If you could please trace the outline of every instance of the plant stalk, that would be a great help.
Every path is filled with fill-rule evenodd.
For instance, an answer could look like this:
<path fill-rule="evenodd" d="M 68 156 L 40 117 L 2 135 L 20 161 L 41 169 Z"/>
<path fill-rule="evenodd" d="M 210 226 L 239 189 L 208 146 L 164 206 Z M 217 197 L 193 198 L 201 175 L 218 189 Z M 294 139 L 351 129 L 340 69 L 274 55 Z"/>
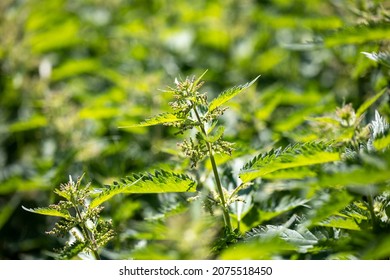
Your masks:
<path fill-rule="evenodd" d="M 82 229 L 83 234 L 85 239 L 91 240 L 93 244 L 95 244 L 95 240 L 93 236 L 93 235 L 82 221 L 82 216 L 79 209 L 78 209 L 77 205 L 74 205 L 74 207 L 76 211 L 76 213 L 80 222 L 80 225 Z M 93 255 L 96 260 L 100 260 L 100 257 L 97 251 L 96 250 L 91 248 L 91 251 Z"/>
<path fill-rule="evenodd" d="M 226 201 L 224 195 L 221 183 L 218 172 L 216 163 L 214 158 L 212 149 L 210 144 L 206 141 L 206 144 L 208 148 L 211 163 L 217 187 L 217 188 L 221 201 L 225 224 L 230 232 L 232 231 L 232 227 L 230 219 L 230 217 L 228 209 L 228 205 L 226 205 Z"/>
<path fill-rule="evenodd" d="M 226 205 L 226 200 L 224 195 L 222 186 L 214 156 L 212 148 L 209 142 L 205 140 L 207 147 L 212 167 L 215 181 L 216 183 L 218 193 L 221 201 L 223 214 L 225 223 L 225 225 L 229 231 L 229 233 L 233 231 L 227 204 Z M 193 108 L 197 119 L 200 124 L 200 128 L 203 134 L 207 135 L 207 133 L 202 122 L 201 121 L 199 114 L 196 109 L 194 105 Z"/>

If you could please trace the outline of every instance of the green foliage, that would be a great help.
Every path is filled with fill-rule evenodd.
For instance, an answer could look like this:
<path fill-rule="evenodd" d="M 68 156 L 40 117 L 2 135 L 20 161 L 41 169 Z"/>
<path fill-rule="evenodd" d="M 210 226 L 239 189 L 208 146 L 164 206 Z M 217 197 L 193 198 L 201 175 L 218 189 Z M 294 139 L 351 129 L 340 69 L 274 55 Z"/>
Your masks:
<path fill-rule="evenodd" d="M 326 143 L 316 141 L 289 146 L 282 150 L 280 148 L 257 156 L 245 165 L 244 166 L 240 173 L 240 177 L 244 182 L 248 182 L 257 178 L 279 170 L 312 165 L 336 161 L 340 160 L 340 153 L 332 145 L 332 143 Z"/>
<path fill-rule="evenodd" d="M 95 198 L 91 202 L 91 207 L 95 207 L 101 204 L 105 201 L 118 194 L 155 193 L 184 192 L 196 192 L 196 181 L 185 175 L 172 173 L 166 171 L 160 170 L 155 172 L 155 174 L 134 174 L 125 178 L 118 182 L 114 181 L 113 185 L 108 186 Z"/>
<path fill-rule="evenodd" d="M 121 127 L 121 128 L 132 127 L 139 127 L 156 125 L 161 124 L 165 124 L 179 122 L 183 120 L 179 118 L 175 115 L 170 113 L 162 113 L 162 114 L 155 116 L 144 121 L 139 124 L 137 124 L 130 126 Z"/>
<path fill-rule="evenodd" d="M 214 99 L 211 102 L 208 109 L 210 113 L 227 102 L 235 96 L 242 92 L 244 90 L 251 86 L 260 76 L 258 76 L 253 80 L 243 85 L 237 86 L 234 87 L 224 91 L 220 94 Z"/>
<path fill-rule="evenodd" d="M 223 211 L 225 225 L 229 234 L 232 230 L 228 206 L 236 200 L 235 195 L 236 191 L 230 194 L 222 187 L 216 164 L 214 157 L 214 153 L 223 153 L 231 156 L 233 149 L 233 144 L 222 140 L 225 127 L 219 126 L 214 134 L 212 133 L 217 124 L 218 118 L 223 114 L 226 109 L 219 107 L 251 85 L 258 79 L 258 77 L 251 82 L 222 92 L 210 103 L 207 102 L 207 95 L 199 91 L 203 84 L 201 78 L 207 73 L 205 72 L 197 79 L 188 77 L 182 81 L 175 79 L 176 88 L 169 88 L 168 92 L 172 94 L 175 100 L 169 103 L 173 113 L 161 114 L 145 121 L 139 125 L 143 126 L 165 123 L 163 124 L 174 126 L 179 128 L 179 133 L 183 133 L 187 130 L 195 128 L 197 132 L 194 138 L 185 139 L 182 143 L 178 145 L 186 156 L 190 159 L 192 163 L 191 167 L 195 167 L 197 163 L 207 156 L 209 156 L 213 171 L 217 191 L 212 199 L 216 204 L 221 206 Z M 99 203 L 109 198 L 124 188 L 119 185 L 120 187 L 103 194 L 102 198 L 97 200 Z M 164 192 L 170 191 L 163 188 L 160 190 Z M 143 189 L 148 192 L 148 187 Z M 165 120 L 174 120 L 169 122 Z"/>
<path fill-rule="evenodd" d="M 99 248 L 104 246 L 109 241 L 113 238 L 114 232 L 110 221 L 106 221 L 100 218 L 101 207 L 88 203 L 92 191 L 89 185 L 81 187 L 82 176 L 75 183 L 70 176 L 68 184 L 62 184 L 56 193 L 66 200 L 60 200 L 57 204 L 53 204 L 48 207 L 31 209 L 23 207 L 23 209 L 33 213 L 64 218 L 56 223 L 53 229 L 46 233 L 62 237 L 70 234 L 74 240 L 68 241 L 62 249 L 58 250 L 58 254 L 57 258 L 62 259 L 70 259 L 75 257 L 82 253 L 91 253 L 95 259 L 100 259 L 98 252 Z"/>
<path fill-rule="evenodd" d="M 34 213 L 38 214 L 51 216 L 60 217 L 64 218 L 68 220 L 71 220 L 71 218 L 70 214 L 62 209 L 59 210 L 55 208 L 57 207 L 42 207 L 38 208 L 30 209 L 23 207 L 24 210 Z"/>

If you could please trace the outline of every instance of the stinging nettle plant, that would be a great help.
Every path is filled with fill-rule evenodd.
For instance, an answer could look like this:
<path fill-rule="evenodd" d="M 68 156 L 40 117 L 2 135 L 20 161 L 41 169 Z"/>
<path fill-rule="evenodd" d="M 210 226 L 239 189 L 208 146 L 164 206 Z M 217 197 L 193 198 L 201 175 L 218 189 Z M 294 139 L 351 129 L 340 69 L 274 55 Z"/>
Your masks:
<path fill-rule="evenodd" d="M 193 196 L 189 200 L 205 197 L 204 206 L 212 213 L 213 206 L 221 209 L 225 231 L 211 250 L 220 253 L 222 258 L 235 258 L 238 250 L 258 244 L 265 244 L 270 252 L 252 256 L 256 258 L 271 258 L 275 250 L 301 253 L 318 246 L 318 250 L 331 250 L 333 245 L 326 245 L 325 237 L 332 242 L 348 236 L 349 230 L 380 232 L 389 229 L 390 200 L 388 192 L 382 192 L 389 178 L 387 170 L 390 165 L 388 148 L 390 142 L 388 122 L 375 111 L 375 119 L 365 127 L 361 122 L 368 108 L 386 94 L 386 88 L 367 100 L 355 111 L 350 103 L 338 109 L 331 116 L 311 118 L 312 122 L 319 124 L 318 129 L 326 128 L 324 137 L 318 137 L 314 140 L 299 142 L 260 153 L 244 164 L 239 172 L 239 178 L 226 178 L 223 167 L 218 165 L 215 156 L 219 154 L 232 155 L 234 144 L 224 140 L 224 126 L 219 125 L 218 118 L 227 110 L 226 103 L 231 99 L 255 83 L 258 77 L 248 83 L 225 90 L 208 103 L 207 94 L 201 91 L 204 73 L 197 79 L 191 77 L 181 80 L 175 79 L 174 86 L 165 91 L 171 94 L 174 100 L 170 102 L 170 112 L 161 113 L 138 124 L 122 127 L 144 127 L 156 125 L 164 125 L 176 128 L 178 134 L 193 131 L 178 145 L 185 156 L 189 158 L 193 169 L 208 158 L 215 183 L 211 188 L 211 195 L 207 192 L 200 196 Z M 98 250 L 114 236 L 110 222 L 100 219 L 101 204 L 120 194 L 197 192 L 198 182 L 187 175 L 164 170 L 157 170 L 152 173 L 146 172 L 127 176 L 102 189 L 93 190 L 88 186 L 80 188 L 81 177 L 75 182 L 71 180 L 55 192 L 65 200 L 45 208 L 24 209 L 34 213 L 55 216 L 63 218 L 50 233 L 64 236 L 70 232 L 74 240 L 68 243 L 60 252 L 61 258 L 71 258 L 82 252 L 92 253 L 95 258 L 99 258 Z M 307 190 L 307 197 L 282 196 L 272 193 L 268 205 L 252 203 L 250 195 L 241 195 L 240 191 L 258 179 L 267 182 L 293 182 L 297 189 Z M 290 214 L 297 210 L 322 200 L 326 201 L 318 208 L 307 211 L 298 210 L 299 216 L 293 213 L 283 225 L 271 224 L 263 226 L 264 222 Z M 247 199 L 247 210 L 239 214 L 233 213 L 233 203 Z M 328 228 L 333 228 L 335 232 L 343 231 L 345 235 L 330 236 Z M 231 180 L 235 187 L 224 185 L 225 179 Z M 231 249 L 225 245 L 244 240 Z M 382 159 L 381 165 L 376 164 L 374 158 Z M 367 202 L 361 199 L 361 191 L 367 198 Z M 355 186 L 362 186 L 357 192 Z"/>
<path fill-rule="evenodd" d="M 59 237 L 64 237 L 69 234 L 72 236 L 62 249 L 56 250 L 58 254 L 57 258 L 62 259 L 69 259 L 74 257 L 81 253 L 91 254 L 93 258 L 100 259 L 98 250 L 107 243 L 114 237 L 114 233 L 111 221 L 104 220 L 100 216 L 103 207 L 91 204 L 90 200 L 93 190 L 88 183 L 84 188 L 81 184 L 83 176 L 79 177 L 76 182 L 69 175 L 69 181 L 58 188 L 54 192 L 62 198 L 57 204 L 52 204 L 46 207 L 31 209 L 23 207 L 24 211 L 25 210 L 33 213 L 63 218 L 57 222 L 52 230 L 45 233 Z"/>
<path fill-rule="evenodd" d="M 168 126 L 172 126 L 178 129 L 178 134 L 182 134 L 186 131 L 194 129 L 196 132 L 195 136 L 186 139 L 178 145 L 186 157 L 191 160 L 191 167 L 196 167 L 199 162 L 208 157 L 212 167 L 216 189 L 213 197 L 210 197 L 213 203 L 221 207 L 223 215 L 225 227 L 228 233 L 234 231 L 229 212 L 229 205 L 238 199 L 236 193 L 247 185 L 242 184 L 230 192 L 222 185 L 220 176 L 215 158 L 215 154 L 219 153 L 231 155 L 234 148 L 234 144 L 227 141 L 223 140 L 224 128 L 223 126 L 218 125 L 218 118 L 228 109 L 223 105 L 231 99 L 255 83 L 259 76 L 244 85 L 236 86 L 222 92 L 209 103 L 206 94 L 199 91 L 205 82 L 201 81 L 207 70 L 197 79 L 194 77 L 188 77 L 183 80 L 175 79 L 175 87 L 169 87 L 166 92 L 172 94 L 174 101 L 169 103 L 172 111 L 168 113 L 163 113 L 148 119 L 138 124 L 126 127 L 150 126 L 162 124 Z"/>
<path fill-rule="evenodd" d="M 102 220 L 99 215 L 102 209 L 101 204 L 118 194 L 188 192 L 195 192 L 197 184 L 190 176 L 163 170 L 157 170 L 152 173 L 147 172 L 139 174 L 133 174 L 113 183 L 102 190 L 92 190 L 89 184 L 85 187 L 81 187 L 81 177 L 75 183 L 71 177 L 68 183 L 53 191 L 64 199 L 47 207 L 31 209 L 23 207 L 23 209 L 34 213 L 62 218 L 49 233 L 62 237 L 69 233 L 73 238 L 59 252 L 58 258 L 68 259 L 74 257 L 83 252 L 92 254 L 95 259 L 100 259 L 98 249 L 103 246 L 115 235 L 110 222 Z M 196 167 L 204 158 L 209 157 L 212 167 L 216 188 L 213 197 L 209 197 L 208 202 L 221 207 L 227 236 L 234 231 L 229 212 L 229 205 L 239 199 L 237 195 L 238 191 L 248 185 L 243 183 L 231 192 L 223 187 L 214 155 L 220 153 L 231 155 L 234 144 L 223 140 L 224 126 L 218 126 L 218 117 L 222 115 L 227 108 L 222 106 L 235 96 L 249 87 L 257 80 L 259 76 L 250 82 L 224 91 L 209 103 L 206 94 L 199 91 L 203 84 L 201 79 L 207 71 L 198 78 L 187 78 L 183 81 L 175 80 L 175 88 L 169 88 L 168 92 L 172 93 L 175 100 L 169 103 L 172 112 L 159 114 L 140 123 L 126 127 L 137 127 L 157 125 L 161 124 L 176 127 L 179 133 L 194 129 L 197 131 L 195 136 L 185 140 L 178 145 L 186 156 L 191 160 L 191 167 Z"/>

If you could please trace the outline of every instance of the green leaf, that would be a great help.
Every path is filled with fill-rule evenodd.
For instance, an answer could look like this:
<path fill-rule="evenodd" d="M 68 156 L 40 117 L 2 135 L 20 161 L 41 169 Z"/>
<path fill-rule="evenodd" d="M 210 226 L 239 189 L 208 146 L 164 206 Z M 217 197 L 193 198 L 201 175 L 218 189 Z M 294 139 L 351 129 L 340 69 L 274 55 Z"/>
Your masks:
<path fill-rule="evenodd" d="M 363 54 L 368 58 L 381 64 L 389 68 L 390 68 L 390 53 L 386 52 L 382 52 L 376 53 L 375 52 L 371 53 L 365 52 L 360 52 Z"/>
<path fill-rule="evenodd" d="M 362 259 L 369 260 L 378 260 L 382 259 L 383 260 L 388 259 L 388 258 L 390 254 L 390 238 L 387 234 L 383 234 L 375 238 L 375 242 L 369 246 L 367 251 L 363 255 Z"/>
<path fill-rule="evenodd" d="M 333 147 L 331 142 L 322 142 L 315 141 L 306 143 L 291 145 L 282 150 L 280 148 L 257 156 L 244 166 L 239 175 L 243 182 L 248 182 L 257 178 L 279 170 L 303 166 L 307 166 L 330 162 L 336 161 L 340 160 L 340 153 Z"/>
<path fill-rule="evenodd" d="M 65 48 L 77 45 L 81 42 L 81 38 L 77 35 L 80 27 L 77 21 L 70 19 L 60 24 L 56 24 L 51 26 L 47 26 L 47 31 L 43 32 L 36 33 L 36 32 L 29 33 L 28 42 L 30 46 L 33 53 L 43 53 L 51 51 Z"/>
<path fill-rule="evenodd" d="M 325 220 L 338 214 L 341 210 L 346 208 L 354 198 L 347 191 L 343 190 L 333 190 L 333 192 L 330 191 L 316 199 L 316 207 L 312 210 L 310 214 L 310 218 L 306 224 L 307 227 L 319 224 Z"/>
<path fill-rule="evenodd" d="M 385 88 L 371 98 L 365 101 L 358 109 L 356 113 L 356 118 L 358 118 L 365 113 L 368 108 L 374 103 L 386 92 L 387 92 L 387 88 Z"/>
<path fill-rule="evenodd" d="M 219 258 L 223 260 L 262 260 L 260 259 L 268 260 L 272 259 L 276 255 L 294 251 L 296 250 L 296 247 L 277 237 L 272 238 L 258 239 L 252 240 L 249 242 L 242 242 L 235 245 L 230 246 L 225 250 L 221 254 Z"/>
<path fill-rule="evenodd" d="M 242 92 L 244 90 L 252 85 L 260 76 L 260 75 L 250 82 L 243 85 L 236 86 L 227 90 L 224 91 L 214 99 L 211 102 L 209 106 L 209 112 L 213 111 L 213 110 L 227 102 L 235 96 Z"/>
<path fill-rule="evenodd" d="M 280 198 L 273 196 L 265 201 L 260 202 L 260 204 L 255 206 L 251 206 L 247 211 L 241 214 L 240 221 L 240 231 L 245 232 L 251 229 L 255 226 L 261 225 L 265 222 L 275 218 L 279 216 L 284 215 L 288 212 L 299 207 L 308 207 L 307 205 L 308 199 L 300 198 L 287 195 Z"/>
<path fill-rule="evenodd" d="M 388 166 L 385 170 L 380 169 L 376 169 L 371 167 L 359 167 L 351 170 L 345 171 L 341 171 L 337 173 L 331 173 L 324 175 L 319 176 L 318 182 L 312 184 L 312 186 L 323 187 L 340 187 L 351 186 L 367 188 L 372 184 L 376 184 L 385 182 L 390 180 L 390 169 Z"/>
<path fill-rule="evenodd" d="M 183 121 L 184 120 L 177 117 L 177 116 L 171 113 L 163 113 L 158 115 L 157 115 L 146 120 L 138 124 L 129 125 L 127 126 L 122 126 L 118 128 L 140 127 L 150 126 L 168 123 L 171 123 Z"/>
<path fill-rule="evenodd" d="M 68 61 L 62 65 L 61 65 L 57 68 L 53 69 L 52 77 L 51 77 L 53 81 L 56 81 L 67 78 L 80 75 L 81 74 L 89 73 L 93 73 L 94 72 L 100 68 L 99 62 L 97 60 L 91 59 L 82 59 L 80 60 L 74 60 Z"/>
<path fill-rule="evenodd" d="M 92 200 L 90 206 L 95 207 L 109 199 L 115 195 L 123 193 L 123 194 L 140 193 L 157 193 L 180 192 L 196 192 L 196 182 L 187 175 L 173 173 L 162 170 L 158 170 L 153 174 L 148 173 L 140 174 L 134 174 L 122 179 L 118 182 L 114 182 L 113 185 L 108 186 L 99 196 Z"/>
<path fill-rule="evenodd" d="M 330 117 L 309 117 L 305 120 L 316 122 L 323 124 L 327 124 L 338 127 L 340 126 L 340 122 L 334 118 Z"/>
<path fill-rule="evenodd" d="M 374 140 L 373 143 L 374 148 L 379 151 L 384 149 L 388 147 L 390 144 L 390 134 L 388 134 L 388 135 L 380 137 Z"/>
<path fill-rule="evenodd" d="M 195 86 L 199 84 L 201 80 L 208 71 L 208 69 L 204 71 L 198 78 L 194 83 L 194 87 Z"/>
<path fill-rule="evenodd" d="M 299 248 L 300 251 L 305 252 L 317 245 L 322 236 L 317 236 L 306 228 L 302 227 L 299 229 L 289 229 L 282 225 L 280 226 L 272 225 L 260 226 L 262 227 L 255 228 L 248 234 L 249 238 L 247 239 L 263 239 L 274 238 L 279 237 L 280 238 L 289 244 L 295 247 Z"/>
<path fill-rule="evenodd" d="M 55 193 L 60 196 L 64 198 L 69 201 L 71 200 L 71 194 L 67 192 L 60 189 L 55 189 L 54 192 Z"/>
<path fill-rule="evenodd" d="M 92 107 L 90 108 L 83 108 L 83 109 L 79 111 L 79 117 L 82 119 L 92 119 L 96 120 L 107 119 L 112 118 L 119 115 L 120 113 L 118 112 L 120 112 L 118 108 L 105 107 L 101 107 L 95 108 L 97 107 Z"/>
<path fill-rule="evenodd" d="M 264 179 L 271 180 L 277 180 L 298 179 L 302 179 L 310 177 L 314 177 L 318 174 L 312 170 L 308 167 L 299 167 L 295 168 L 292 168 L 279 170 L 271 173 L 269 173 L 263 176 Z"/>
<path fill-rule="evenodd" d="M 387 40 L 390 36 L 390 30 L 387 24 L 378 24 L 376 25 L 361 25 L 347 28 L 339 30 L 333 34 L 325 38 L 325 46 L 331 48 L 339 45 L 354 44 L 361 44 L 366 42 L 383 40 Z"/>
<path fill-rule="evenodd" d="M 72 217 L 68 212 L 64 211 L 60 211 L 51 207 L 33 208 L 27 208 L 23 206 L 22 207 L 23 209 L 29 212 L 31 212 L 37 214 L 46 215 L 50 216 L 61 217 L 70 220 L 72 219 Z"/>
<path fill-rule="evenodd" d="M 224 132 L 225 128 L 223 126 L 219 126 L 217 129 L 217 130 L 214 135 L 206 135 L 203 133 L 201 133 L 203 139 L 210 143 L 214 143 L 215 142 L 221 138 Z"/>
<path fill-rule="evenodd" d="M 335 228 L 350 230 L 354 230 L 359 231 L 361 230 L 355 220 L 349 218 L 333 217 L 331 218 L 330 218 L 318 223 L 317 225 L 322 226 L 328 227 Z"/>
<path fill-rule="evenodd" d="M 269 119 L 276 108 L 280 103 L 282 98 L 282 95 L 273 95 L 273 97 L 266 101 L 261 108 L 258 109 L 255 113 L 256 118 L 260 120 L 265 121 L 269 120 Z"/>
<path fill-rule="evenodd" d="M 38 115 L 34 115 L 30 119 L 16 122 L 10 125 L 9 128 L 10 132 L 19 132 L 36 129 L 39 128 L 46 126 L 48 122 L 45 116 Z"/>
<path fill-rule="evenodd" d="M 308 201 L 307 199 L 291 197 L 289 196 L 284 196 L 282 199 L 277 201 L 277 205 L 274 205 L 274 207 L 268 209 L 265 207 L 259 210 L 260 218 L 261 219 L 257 222 L 260 224 L 266 221 L 268 221 L 289 211 L 301 206 L 305 206 Z"/>
<path fill-rule="evenodd" d="M 315 106 L 311 106 L 303 107 L 286 116 L 284 116 L 284 118 L 279 120 L 275 122 L 274 127 L 276 131 L 284 132 L 293 130 L 295 128 L 304 122 L 309 115 L 316 114 L 326 111 L 328 105 L 324 105 L 318 104 Z"/>
<path fill-rule="evenodd" d="M 50 184 L 43 179 L 42 176 L 37 176 L 33 178 L 27 180 L 22 178 L 23 177 L 15 177 L 17 176 L 13 177 L 8 180 L 1 182 L 0 193 L 0 195 L 8 194 L 18 192 L 25 192 L 41 190 L 48 190 L 51 188 Z"/>
<path fill-rule="evenodd" d="M 58 259 L 64 260 L 68 260 L 73 258 L 77 256 L 80 253 L 84 251 L 87 247 L 87 243 L 82 242 L 77 240 L 74 241 L 74 242 L 64 247 L 61 251 L 58 257 Z"/>

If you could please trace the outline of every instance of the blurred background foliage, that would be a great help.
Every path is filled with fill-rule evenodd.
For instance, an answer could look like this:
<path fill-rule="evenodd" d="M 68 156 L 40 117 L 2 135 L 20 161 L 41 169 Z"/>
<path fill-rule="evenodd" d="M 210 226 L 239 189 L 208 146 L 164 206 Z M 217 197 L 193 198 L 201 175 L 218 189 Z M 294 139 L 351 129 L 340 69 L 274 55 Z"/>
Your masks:
<path fill-rule="evenodd" d="M 0 259 L 29 259 L 50 258 L 50 251 L 60 242 L 42 234 L 53 224 L 53 220 L 25 212 L 19 206 L 37 207 L 56 201 L 52 190 L 71 176 L 78 176 L 85 172 L 87 180 L 99 187 L 127 174 L 159 167 L 180 170 L 186 168 L 186 163 L 177 152 L 174 131 L 165 127 L 118 129 L 121 124 L 136 123 L 167 108 L 169 97 L 160 90 L 173 84 L 174 78 L 200 74 L 209 69 L 204 78 L 210 97 L 231 86 L 244 83 L 261 74 L 256 86 L 230 103 L 230 110 L 225 114 L 226 136 L 241 147 L 244 154 L 250 154 L 277 143 L 281 145 L 313 138 L 307 118 L 331 112 L 344 104 L 351 103 L 355 109 L 365 100 L 377 93 L 389 83 L 388 69 L 367 58 L 361 52 L 387 52 L 390 45 L 390 5 L 385 1 L 353 0 L 343 1 L 227 0 L 173 1 L 81 0 L 1 0 L 0 8 Z M 169 198 L 155 195 L 140 195 L 114 198 L 104 212 L 124 234 L 117 237 L 106 257 L 116 258 L 120 248 L 131 248 L 136 243 L 128 237 L 140 221 L 159 211 L 162 205 L 169 207 Z M 171 248 L 183 246 L 188 249 L 166 252 L 157 248 L 147 249 L 144 256 L 151 257 L 158 252 L 172 258 L 204 258 L 204 251 L 190 247 L 194 240 L 183 241 L 177 230 L 173 234 Z M 389 102 L 382 102 L 376 107 L 387 120 L 390 115 Z M 218 229 L 206 226 L 211 230 L 202 240 L 209 240 Z M 373 111 L 369 111 L 365 118 L 372 119 Z M 206 235 L 194 225 L 195 232 Z M 136 238 L 153 238 L 140 235 Z"/>

